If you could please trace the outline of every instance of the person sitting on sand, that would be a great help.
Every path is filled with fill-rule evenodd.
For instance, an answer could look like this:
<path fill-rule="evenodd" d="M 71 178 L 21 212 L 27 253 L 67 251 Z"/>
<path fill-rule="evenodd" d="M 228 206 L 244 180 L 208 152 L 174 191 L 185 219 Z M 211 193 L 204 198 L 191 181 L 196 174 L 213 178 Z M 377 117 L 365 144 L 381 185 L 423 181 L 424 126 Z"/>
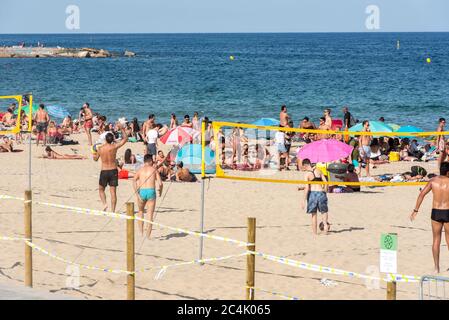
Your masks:
<path fill-rule="evenodd" d="M 60 154 L 56 152 L 49 146 L 47 146 L 45 150 L 46 154 L 43 155 L 43 158 L 49 159 L 66 160 L 82 160 L 87 159 L 87 157 L 79 155 L 72 155 L 64 154 Z"/>
<path fill-rule="evenodd" d="M 197 180 L 195 176 L 186 168 L 184 168 L 184 165 L 182 161 L 181 161 L 176 165 L 177 169 L 175 176 L 175 180 L 179 182 L 196 182 Z"/>
<path fill-rule="evenodd" d="M 54 121 L 50 121 L 49 124 L 47 131 L 48 141 L 49 144 L 62 144 L 63 139 L 64 137 L 59 131 Z"/>
<path fill-rule="evenodd" d="M 14 125 L 15 123 L 15 121 L 13 111 L 11 108 L 8 108 L 6 113 L 4 114 L 2 118 L 2 122 L 5 126 L 9 127 Z"/>
<path fill-rule="evenodd" d="M 158 167 L 167 164 L 167 158 L 164 154 L 162 150 L 159 150 L 157 153 L 156 160 L 156 164 Z"/>
<path fill-rule="evenodd" d="M 134 178 L 134 174 L 128 170 L 123 168 L 124 166 L 124 162 L 120 161 L 117 160 L 118 176 L 119 179 L 124 179 L 122 180 L 130 179 Z"/>
<path fill-rule="evenodd" d="M 144 212 L 146 207 L 146 212 L 150 221 L 153 222 L 154 217 L 153 217 L 156 204 L 156 185 L 157 183 L 158 196 L 161 197 L 163 185 L 159 173 L 154 166 L 152 155 L 146 154 L 144 157 L 144 164 L 142 168 L 138 170 L 134 178 L 133 186 L 137 196 L 138 205 L 139 209 L 138 214 L 139 218 L 144 218 Z M 152 231 L 152 224 L 148 222 L 146 235 L 149 239 Z M 144 225 L 143 221 L 138 221 L 138 228 L 143 236 L 144 231 Z"/>
<path fill-rule="evenodd" d="M 0 143 L 0 152 L 13 152 L 13 142 L 6 136 L 4 136 L 2 140 L 2 143 Z"/>
<path fill-rule="evenodd" d="M 417 158 L 410 155 L 409 148 L 409 144 L 407 141 L 403 141 L 401 144 L 399 151 L 401 161 L 411 161 L 411 162 L 419 160 Z"/>
<path fill-rule="evenodd" d="M 422 203 L 427 194 L 432 190 L 433 200 L 431 216 L 431 221 L 433 237 L 432 251 L 434 262 L 434 269 L 435 273 L 440 273 L 440 248 L 442 231 L 444 228 L 446 242 L 449 247 L 449 166 L 449 162 L 442 162 L 440 168 L 440 175 L 432 178 L 423 189 L 419 195 L 416 202 L 415 208 L 410 216 L 410 220 L 413 222 L 416 218 Z"/>
<path fill-rule="evenodd" d="M 133 154 L 131 149 L 126 149 L 124 156 L 124 163 L 127 164 L 136 164 L 137 161 L 135 155 Z"/>
<path fill-rule="evenodd" d="M 175 179 L 175 174 L 173 170 L 175 168 L 176 164 L 173 162 L 168 163 L 168 161 L 165 161 L 158 165 L 157 164 L 157 169 L 161 177 L 162 181 L 170 180 Z"/>
<path fill-rule="evenodd" d="M 389 161 L 385 158 L 386 156 L 382 154 L 379 141 L 377 138 L 373 138 L 373 139 L 370 146 L 370 161 L 373 165 L 377 165 L 389 163 Z"/>
<path fill-rule="evenodd" d="M 305 181 L 315 182 L 315 184 L 306 184 L 304 191 L 304 198 L 302 204 L 302 209 L 304 209 L 307 202 L 307 213 L 312 215 L 312 229 L 314 234 L 317 235 L 317 211 L 320 211 L 322 218 L 322 230 L 327 234 L 330 228 L 330 224 L 328 222 L 328 204 L 327 193 L 328 189 L 327 185 L 319 184 L 316 182 L 325 182 L 326 179 L 321 170 L 312 167 L 309 159 L 304 159 L 302 162 L 302 169 L 306 172 L 305 177 Z"/>
<path fill-rule="evenodd" d="M 347 172 L 345 176 L 343 179 L 344 182 L 359 182 L 359 178 L 357 173 L 355 171 L 355 167 L 353 164 L 349 164 L 347 168 Z M 348 192 L 360 192 L 361 190 L 360 186 L 354 186 L 350 185 L 352 186 L 346 186 L 345 191 Z"/>
<path fill-rule="evenodd" d="M 74 124 L 70 115 L 66 116 L 68 117 L 65 117 L 61 125 L 61 127 L 63 134 L 67 134 L 69 135 L 73 133 L 73 128 Z"/>

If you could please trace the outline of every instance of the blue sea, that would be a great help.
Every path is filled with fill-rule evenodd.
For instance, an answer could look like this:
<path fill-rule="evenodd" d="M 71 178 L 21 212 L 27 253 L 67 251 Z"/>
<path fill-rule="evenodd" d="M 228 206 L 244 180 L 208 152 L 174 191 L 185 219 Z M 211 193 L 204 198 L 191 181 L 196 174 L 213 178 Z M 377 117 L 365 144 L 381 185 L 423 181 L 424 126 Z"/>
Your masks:
<path fill-rule="evenodd" d="M 135 58 L 116 57 L 107 59 L 0 59 L 0 95 L 33 92 L 36 102 L 65 107 L 75 115 L 84 102 L 88 101 L 94 110 L 106 115 L 112 120 L 122 116 L 144 120 L 152 113 L 156 114 L 159 122 L 167 123 L 173 111 L 179 118 L 197 111 L 213 120 L 251 122 L 263 117 L 278 118 L 280 106 L 286 104 L 296 126 L 305 115 L 316 121 L 324 108 L 331 107 L 335 117 L 341 117 L 341 109 L 346 104 L 357 119 L 377 120 L 381 115 L 389 122 L 416 125 L 427 130 L 434 130 L 440 116 L 449 118 L 449 33 L 275 33 L 269 34 L 68 34 L 54 35 L 0 35 L 0 45 L 15 45 L 21 42 L 36 45 L 38 41 L 48 46 L 101 48 L 117 52 L 128 50 L 138 53 Z M 425 61 L 429 57 L 433 60 L 430 64 Z M 400 39 L 400 50 L 396 47 Z"/>

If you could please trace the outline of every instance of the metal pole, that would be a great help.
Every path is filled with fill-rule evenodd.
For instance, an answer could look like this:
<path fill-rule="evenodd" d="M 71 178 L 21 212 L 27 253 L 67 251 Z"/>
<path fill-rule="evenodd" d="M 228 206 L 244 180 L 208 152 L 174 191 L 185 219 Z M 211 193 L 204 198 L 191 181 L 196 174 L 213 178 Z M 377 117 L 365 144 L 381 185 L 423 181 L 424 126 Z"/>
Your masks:
<path fill-rule="evenodd" d="M 203 233 L 204 229 L 204 219 L 205 199 L 205 163 L 205 149 L 206 143 L 205 139 L 206 137 L 205 133 L 206 129 L 206 124 L 204 120 L 202 121 L 201 134 L 202 153 L 201 162 L 201 205 L 200 228 L 200 233 Z M 200 240 L 199 247 L 199 259 L 200 261 L 203 257 L 203 250 L 204 238 L 200 236 L 199 242 Z M 200 263 L 201 265 L 204 263 Z"/>
<path fill-rule="evenodd" d="M 134 217 L 134 203 L 129 203 L 128 201 L 127 206 L 127 216 L 133 219 L 127 219 L 127 228 L 126 226 L 127 232 L 127 271 L 130 272 L 127 276 L 127 300 L 135 300 L 135 249 L 134 226 L 135 222 Z"/>
<path fill-rule="evenodd" d="M 30 125 L 28 125 L 29 135 L 29 155 L 28 174 L 28 190 L 32 191 L 31 187 L 32 185 L 31 180 L 32 180 L 31 176 L 32 170 L 31 166 L 32 160 L 32 141 L 31 143 L 32 137 L 32 126 Z M 30 95 L 29 106 L 29 117 L 28 122 L 32 121 L 32 111 L 33 101 L 33 97 L 34 96 Z"/>
<path fill-rule="evenodd" d="M 31 190 L 25 191 L 24 214 L 24 236 L 28 241 L 32 242 L 32 195 Z M 32 249 L 26 242 L 25 245 L 25 280 L 24 282 L 25 286 L 32 287 L 33 285 L 32 262 Z"/>

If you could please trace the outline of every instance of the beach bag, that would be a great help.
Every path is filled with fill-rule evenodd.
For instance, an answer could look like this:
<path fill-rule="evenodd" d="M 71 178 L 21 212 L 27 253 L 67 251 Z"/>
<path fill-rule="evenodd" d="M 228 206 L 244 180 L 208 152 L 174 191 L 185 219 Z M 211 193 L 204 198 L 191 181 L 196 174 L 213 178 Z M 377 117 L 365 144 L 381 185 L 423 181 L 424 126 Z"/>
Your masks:
<path fill-rule="evenodd" d="M 412 176 L 416 176 L 419 175 L 425 177 L 427 175 L 427 171 L 422 167 L 418 166 L 412 166 L 411 169 Z"/>

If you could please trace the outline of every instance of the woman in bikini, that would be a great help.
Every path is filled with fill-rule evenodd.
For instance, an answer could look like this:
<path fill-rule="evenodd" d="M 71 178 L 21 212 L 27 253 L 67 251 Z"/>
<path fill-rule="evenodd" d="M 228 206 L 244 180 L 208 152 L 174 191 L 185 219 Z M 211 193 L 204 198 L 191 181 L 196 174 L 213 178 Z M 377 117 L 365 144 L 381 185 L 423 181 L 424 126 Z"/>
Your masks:
<path fill-rule="evenodd" d="M 51 147 L 47 146 L 45 150 L 46 151 L 46 155 L 45 153 L 42 158 L 50 159 L 65 160 L 80 160 L 87 159 L 87 157 L 79 155 L 69 155 L 65 154 L 63 155 L 58 153 L 51 149 Z"/>

